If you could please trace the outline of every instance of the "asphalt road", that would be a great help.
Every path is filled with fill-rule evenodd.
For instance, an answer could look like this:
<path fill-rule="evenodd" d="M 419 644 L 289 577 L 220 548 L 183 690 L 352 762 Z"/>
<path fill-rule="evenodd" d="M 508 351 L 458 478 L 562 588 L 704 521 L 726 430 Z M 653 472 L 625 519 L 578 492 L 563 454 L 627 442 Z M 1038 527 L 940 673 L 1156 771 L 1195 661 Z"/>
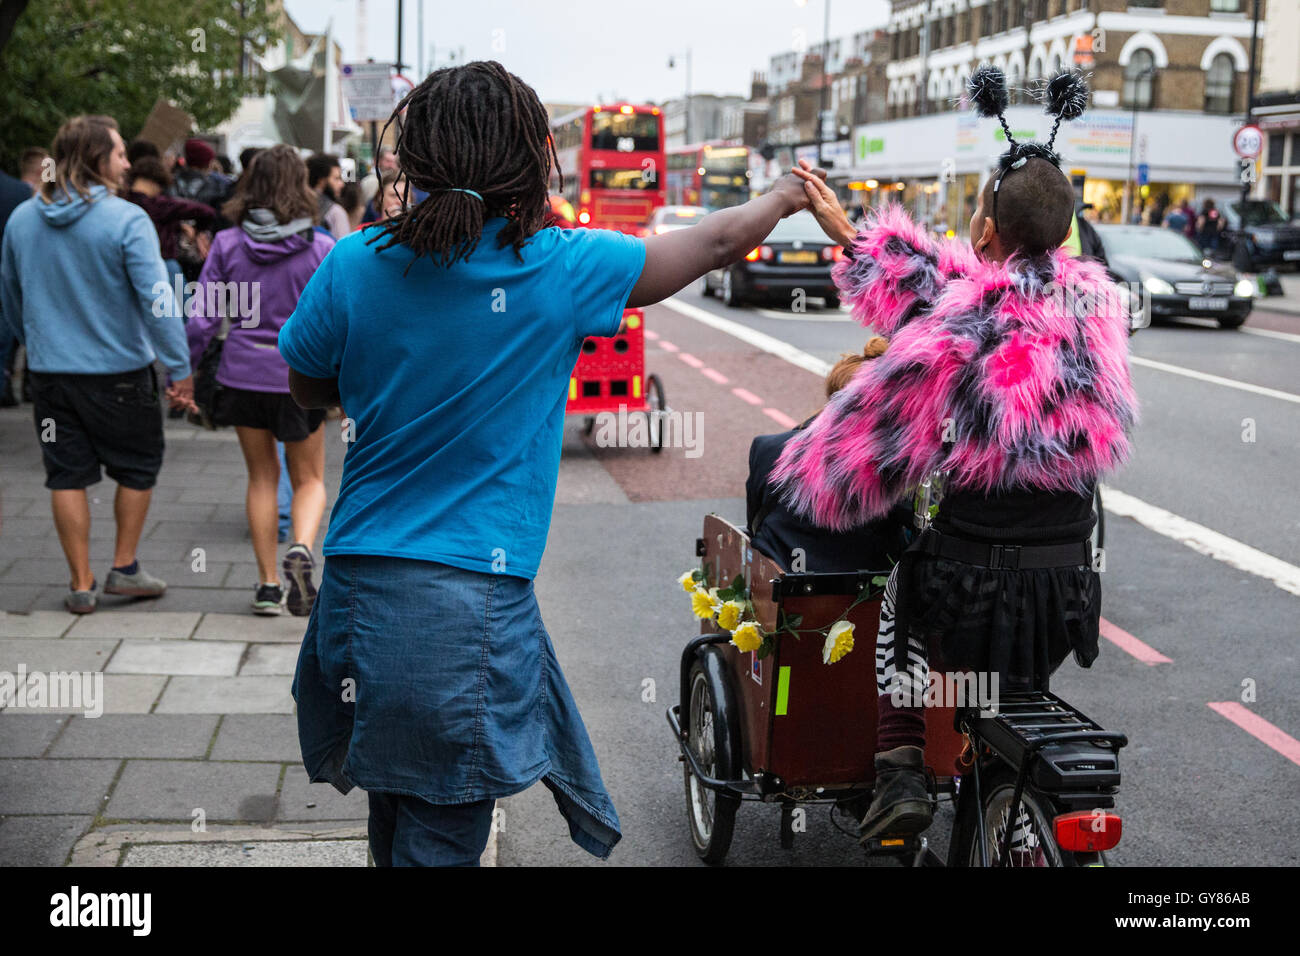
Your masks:
<path fill-rule="evenodd" d="M 1300 598 L 1279 585 L 1300 581 L 1300 519 L 1294 476 L 1300 463 L 1300 318 L 1260 312 L 1240 332 L 1219 331 L 1191 322 L 1145 330 L 1132 339 L 1133 373 L 1143 408 L 1132 464 L 1109 483 L 1125 515 L 1108 513 L 1103 617 L 1140 644 L 1103 640 L 1101 658 L 1087 671 L 1068 661 L 1054 678 L 1053 689 L 1106 727 L 1128 733 L 1119 803 L 1125 834 L 1110 860 L 1121 865 L 1300 864 L 1294 806 L 1300 787 L 1300 660 L 1296 619 Z M 672 409 L 702 413 L 702 441 L 694 458 L 676 447 L 656 457 L 641 449 L 597 447 L 571 422 L 549 546 L 537 584 L 544 616 L 594 743 L 626 835 L 610 862 L 627 865 L 697 865 L 688 835 L 681 768 L 663 711 L 675 698 L 680 648 L 698 630 L 674 578 L 691 565 L 703 515 L 712 510 L 743 524 L 748 442 L 756 434 L 779 431 L 816 410 L 822 400 L 820 377 L 748 342 L 701 322 L 692 307 L 743 324 L 827 362 L 861 347 L 865 332 L 839 311 L 793 316 L 772 310 L 731 310 L 690 290 L 671 303 L 647 310 L 647 368 L 661 375 Z M 864 860 L 854 841 L 836 830 L 823 807 L 812 811 L 792 851 L 777 846 L 779 814 L 774 806 L 747 804 L 741 810 L 729 865 L 860 865 Z M 592 860 L 573 845 L 549 795 L 540 785 L 505 802 L 500 864 L 581 864 Z M 945 811 L 930 830 L 931 843 L 943 850 L 950 818 Z M 1144 663 L 1142 646 L 1168 662 Z"/>

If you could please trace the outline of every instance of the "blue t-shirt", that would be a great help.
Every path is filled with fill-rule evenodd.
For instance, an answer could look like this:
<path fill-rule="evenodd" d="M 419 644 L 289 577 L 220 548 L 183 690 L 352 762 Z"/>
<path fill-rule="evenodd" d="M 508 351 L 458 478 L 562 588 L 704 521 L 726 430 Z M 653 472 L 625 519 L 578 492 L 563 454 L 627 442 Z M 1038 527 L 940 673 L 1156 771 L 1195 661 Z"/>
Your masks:
<path fill-rule="evenodd" d="M 398 245 L 376 254 L 387 238 L 367 246 L 377 230 L 366 229 L 341 239 L 316 271 L 279 336 L 279 350 L 290 367 L 309 377 L 338 379 L 343 408 L 356 425 L 324 544 L 324 554 L 384 555 L 433 561 L 478 571 L 534 578 L 545 546 L 556 487 L 569 379 L 585 337 L 615 335 L 628 297 L 644 266 L 645 250 L 641 240 L 614 231 L 543 229 L 528 240 L 520 263 L 511 245 L 499 250 L 495 239 L 508 220 L 489 218 L 473 256 L 447 269 Z"/>

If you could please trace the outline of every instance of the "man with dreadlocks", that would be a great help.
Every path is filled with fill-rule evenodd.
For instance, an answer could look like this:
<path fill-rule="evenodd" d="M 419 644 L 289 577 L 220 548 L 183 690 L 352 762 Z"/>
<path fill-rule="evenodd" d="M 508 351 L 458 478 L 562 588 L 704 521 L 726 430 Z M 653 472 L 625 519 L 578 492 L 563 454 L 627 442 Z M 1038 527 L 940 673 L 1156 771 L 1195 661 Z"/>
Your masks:
<path fill-rule="evenodd" d="M 884 515 L 900 496 L 936 471 L 945 473 L 942 499 L 932 525 L 904 554 L 888 579 L 877 644 L 878 722 L 875 797 L 861 824 L 862 840 L 924 831 L 932 819 L 932 804 L 924 775 L 925 703 L 930 643 L 946 665 L 988 674 L 1005 690 L 1046 689 L 1049 674 L 1071 653 L 1085 668 L 1097 657 L 1101 588 L 1089 545 L 1095 482 L 1126 460 L 1137 407 L 1127 364 L 1127 313 L 1101 265 L 1073 258 L 1060 247 L 1070 230 L 1075 195 L 1052 148 L 1059 123 L 1082 114 L 1088 93 L 1081 77 L 1063 73 L 1046 86 L 1047 112 L 1056 118 L 1048 144 L 1016 143 L 1002 116 L 1008 100 L 1002 71 L 984 66 L 970 80 L 971 97 L 982 115 L 999 117 L 1011 146 L 983 189 L 970 223 L 970 244 L 936 243 L 895 207 L 888 207 L 857 233 L 822 184 L 805 175 L 814 213 L 832 239 L 851 251 L 834 276 L 859 321 L 891 339 L 889 351 L 861 369 L 810 426 L 788 444 L 772 475 L 795 511 L 835 529 Z"/>
<path fill-rule="evenodd" d="M 487 841 L 495 801 L 542 780 L 550 788 L 578 846 L 604 859 L 621 834 L 586 731 L 538 612 L 533 585 L 549 529 L 560 456 L 568 381 L 585 337 L 616 335 L 625 308 L 649 305 L 744 256 L 784 217 L 809 205 L 801 179 L 788 174 L 765 197 L 713 214 L 695 227 L 643 240 L 606 230 L 544 228 L 550 174 L 556 162 L 545 110 L 533 90 L 494 61 L 435 71 L 406 97 L 396 149 L 406 188 L 429 193 L 421 202 L 339 241 L 312 278 L 279 338 L 295 398 L 307 408 L 343 404 L 355 427 L 323 550 L 327 559 L 293 682 L 303 757 L 311 779 L 369 791 L 371 850 L 378 865 L 474 865 Z"/>

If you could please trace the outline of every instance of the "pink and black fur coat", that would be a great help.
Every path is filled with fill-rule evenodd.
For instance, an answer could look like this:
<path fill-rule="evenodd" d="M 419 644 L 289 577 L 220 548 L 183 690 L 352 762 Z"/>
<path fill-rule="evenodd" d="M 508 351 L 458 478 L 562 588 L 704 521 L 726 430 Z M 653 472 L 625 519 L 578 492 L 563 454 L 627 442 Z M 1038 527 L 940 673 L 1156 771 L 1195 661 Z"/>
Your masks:
<path fill-rule="evenodd" d="M 1126 462 L 1138 409 L 1127 362 L 1128 310 L 1102 267 L 1059 250 L 1038 258 L 990 262 L 979 259 L 967 242 L 933 240 L 898 207 L 890 206 L 859 232 L 849 258 L 835 268 L 833 278 L 860 323 L 891 339 L 888 352 L 863 364 L 849 385 L 834 395 L 809 426 L 789 440 L 771 475 L 790 508 L 819 525 L 844 531 L 885 514 L 895 502 L 934 470 L 948 471 L 947 485 L 990 493 L 1012 488 L 1087 493 L 1092 482 Z"/>

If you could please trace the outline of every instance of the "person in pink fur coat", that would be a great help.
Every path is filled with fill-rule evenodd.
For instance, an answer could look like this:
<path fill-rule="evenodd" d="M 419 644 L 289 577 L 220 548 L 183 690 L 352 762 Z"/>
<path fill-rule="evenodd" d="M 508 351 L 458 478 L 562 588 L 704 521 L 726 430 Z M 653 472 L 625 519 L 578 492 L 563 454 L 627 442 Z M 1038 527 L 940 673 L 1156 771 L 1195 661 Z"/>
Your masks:
<path fill-rule="evenodd" d="M 802 172 L 813 211 L 829 237 L 851 255 L 837 266 L 833 278 L 858 321 L 890 339 L 888 351 L 863 367 L 810 424 L 787 444 L 771 475 L 790 509 L 826 528 L 848 528 L 883 515 L 902 496 L 934 472 L 944 472 L 944 494 L 931 527 L 908 549 L 889 577 L 877 643 L 879 725 L 874 799 L 859 828 L 863 839 L 922 832 L 932 820 L 933 804 L 924 776 L 925 719 L 921 703 L 931 650 L 946 666 L 985 673 L 1004 691 L 1046 689 L 1049 675 L 1071 654 L 1085 668 L 1097 657 L 1101 593 L 1090 542 L 1096 481 L 1126 462 L 1138 409 L 1127 362 L 1128 313 L 1101 265 L 1073 258 L 1060 247 L 1070 233 L 1075 194 L 1050 145 L 1013 143 L 980 194 L 967 242 L 934 240 L 896 206 L 886 206 L 855 230 L 822 180 Z"/>

